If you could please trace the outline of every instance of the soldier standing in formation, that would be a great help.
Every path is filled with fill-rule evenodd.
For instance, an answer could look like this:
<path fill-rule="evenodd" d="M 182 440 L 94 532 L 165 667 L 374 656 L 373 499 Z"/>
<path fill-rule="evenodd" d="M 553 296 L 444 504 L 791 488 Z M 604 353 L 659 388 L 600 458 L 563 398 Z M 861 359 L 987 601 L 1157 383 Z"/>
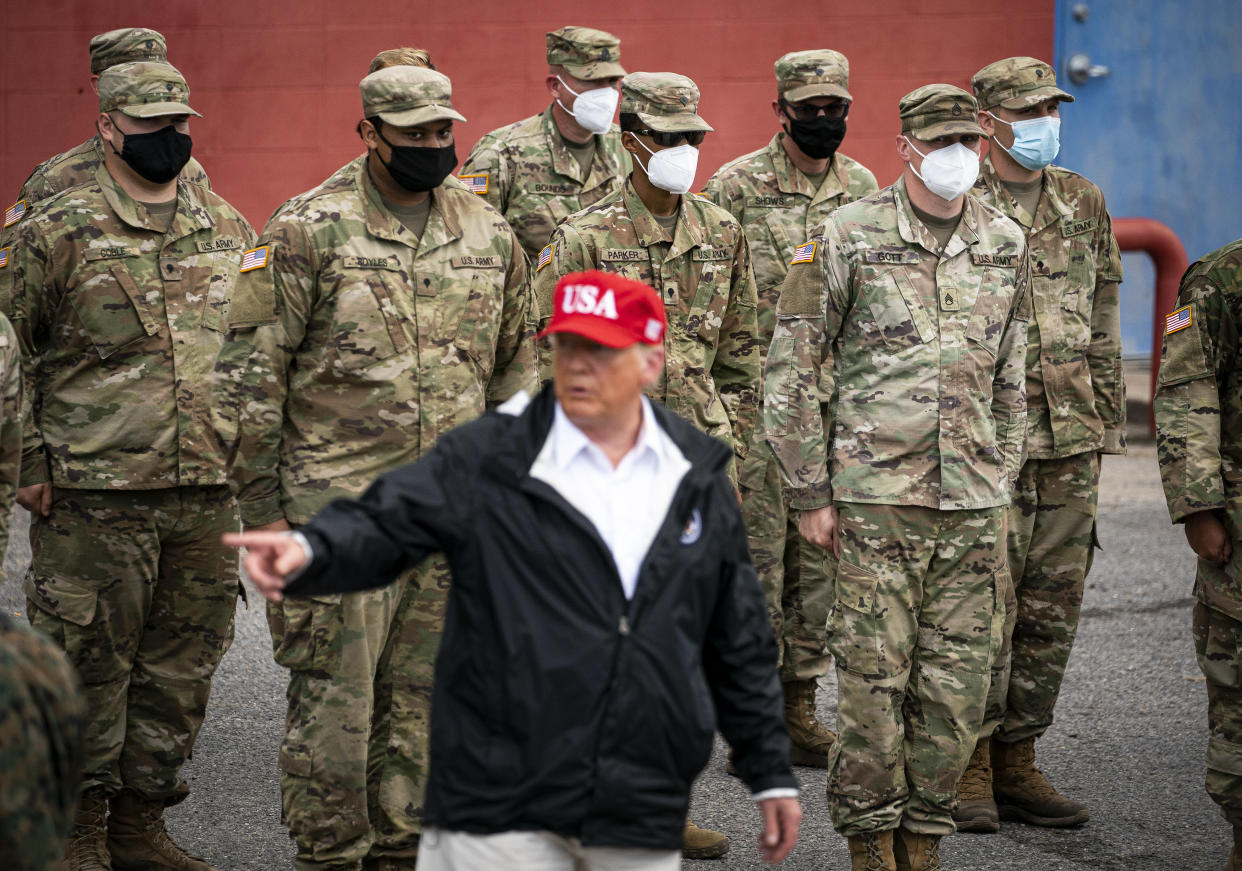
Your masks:
<path fill-rule="evenodd" d="M 23 220 L 9 255 L 12 318 L 21 344 L 28 395 L 19 502 L 32 511 L 32 566 L 25 585 L 31 622 L 65 649 L 81 677 L 88 706 L 84 784 L 69 854 L 74 869 L 174 868 L 209 871 L 207 863 L 187 856 L 164 830 L 163 810 L 187 797 L 190 788 L 179 775 L 202 723 L 213 673 L 232 640 L 235 603 L 240 589 L 236 561 L 218 540 L 239 523 L 225 475 L 228 428 L 211 399 L 211 375 L 243 249 L 253 241 L 252 229 L 238 212 L 204 186 L 178 178 L 190 156 L 188 87 L 178 71 L 164 62 L 135 62 L 110 67 L 99 77 L 99 137 L 102 161 L 91 179 L 41 203 Z"/>
<path fill-rule="evenodd" d="M 473 147 L 458 177 L 502 214 L 518 236 L 528 257 L 533 259 L 547 243 L 557 225 L 572 214 L 619 189 L 630 167 L 627 153 L 621 148 L 617 126 L 613 122 L 619 97 L 618 88 L 625 71 L 620 64 L 619 40 L 606 32 L 589 28 L 568 26 L 546 34 L 548 73 L 546 84 L 553 101 L 542 113 L 488 133 Z"/>
<path fill-rule="evenodd" d="M 1085 583 L 1093 555 L 1101 454 L 1124 453 L 1125 407 L 1118 298 L 1121 271 L 1120 254 L 1100 189 L 1077 173 L 1049 164 L 1059 149 L 1059 104 L 1074 98 L 1058 87 L 1051 66 L 1030 57 L 1015 57 L 991 63 L 973 76 L 973 90 L 980 104 L 979 122 L 992 139 L 973 195 L 1009 216 L 1026 232 L 1031 264 L 1031 305 L 1026 362 L 1027 423 L 1025 456 L 1008 516 L 1008 558 L 1015 596 L 1008 592 L 1004 644 L 995 664 L 985 722 L 959 789 L 959 806 L 953 815 L 961 831 L 997 831 L 1001 817 L 1046 826 L 1073 826 L 1089 820 L 1087 806 L 1059 794 L 1034 764 L 1034 743 L 1049 727 L 1076 633 Z"/>
<path fill-rule="evenodd" d="M 764 148 L 726 163 L 708 181 L 704 190 L 713 202 L 727 209 L 741 225 L 750 247 L 758 294 L 758 341 L 762 359 L 772 339 L 778 294 L 796 245 L 807 239 L 834 209 L 878 190 L 873 173 L 837 149 L 843 139 L 852 98 L 848 90 L 848 62 L 844 55 L 827 49 L 789 53 L 774 62 L 778 96 L 771 104 L 781 129 Z M 749 547 L 759 575 L 778 646 L 792 763 L 826 768 L 835 734 L 820 723 L 816 714 L 816 681 L 828 672 L 830 661 L 826 651 L 826 625 L 832 600 L 833 557 L 801 536 L 797 529 L 797 506 L 789 506 L 777 466 L 765 444 L 761 425 L 756 425 L 739 478 Z"/>
<path fill-rule="evenodd" d="M 358 128 L 368 151 L 319 187 L 292 199 L 270 219 L 248 261 L 229 318 L 230 340 L 220 356 L 219 374 L 241 419 L 241 436 L 232 475 L 247 530 L 285 530 L 302 524 L 334 498 L 359 495 L 376 476 L 427 454 L 441 434 L 519 391 L 537 388 L 527 269 L 517 238 L 498 213 L 449 177 L 456 162 L 452 122 L 465 119 L 451 108 L 450 79 L 429 69 L 400 64 L 371 73 L 360 83 L 364 118 Z M 430 693 L 449 580 L 447 564 L 438 556 L 384 589 L 355 596 L 325 596 L 268 607 L 276 660 L 290 670 L 288 723 L 280 758 L 284 819 L 298 845 L 297 868 L 413 869 L 417 852 L 425 778 Z"/>
<path fill-rule="evenodd" d="M 807 538 L 839 556 L 830 646 L 837 663 L 839 739 L 831 755 L 828 796 L 835 828 L 848 838 L 854 871 L 939 870 L 939 838 L 954 831 L 951 809 L 984 709 L 991 665 L 1000 643 L 1006 566 L 1003 546 L 1004 516 L 1020 461 L 1024 428 L 1026 245 L 1019 227 L 967 193 L 977 177 L 981 135 L 974 97 L 948 84 L 922 86 L 901 99 L 897 152 L 909 169 L 893 186 L 835 211 L 812 240 L 796 250 L 778 302 L 776 329 L 765 367 L 764 431 L 802 513 L 798 525 Z"/>
<path fill-rule="evenodd" d="M 1209 736 L 1206 760 L 1206 789 L 1233 829 L 1233 845 L 1226 871 L 1242 871 L 1242 595 L 1238 594 L 1242 570 L 1242 342 L 1242 240 L 1237 240 L 1193 263 L 1182 278 L 1176 309 L 1167 318 L 1155 405 L 1158 457 L 1171 520 L 1183 524 L 1188 543 L 1199 559 L 1194 588 L 1193 633 L 1198 662 L 1207 682 Z"/>

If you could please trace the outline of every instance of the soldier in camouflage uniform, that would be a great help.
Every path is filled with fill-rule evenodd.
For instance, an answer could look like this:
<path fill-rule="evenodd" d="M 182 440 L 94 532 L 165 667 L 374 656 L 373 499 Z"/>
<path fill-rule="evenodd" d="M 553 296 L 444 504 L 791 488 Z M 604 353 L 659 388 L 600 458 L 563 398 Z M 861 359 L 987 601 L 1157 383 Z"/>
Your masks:
<path fill-rule="evenodd" d="M 247 529 L 287 529 L 304 523 L 334 498 L 359 496 L 377 475 L 426 455 L 440 435 L 519 391 L 537 389 L 528 272 L 515 235 L 496 211 L 456 183 L 446 183 L 455 162 L 452 121 L 465 119 L 451 108 L 449 78 L 430 70 L 401 64 L 369 74 L 361 83 L 365 154 L 317 188 L 293 199 L 269 221 L 249 260 L 229 317 L 230 339 L 219 361 L 220 386 L 241 415 L 241 440 L 231 475 Z M 298 845 L 297 868 L 413 869 L 417 850 L 425 779 L 430 692 L 450 573 L 443 557 L 436 557 L 381 591 L 286 601 L 268 608 L 276 660 L 290 670 L 286 734 L 280 755 L 284 819 Z"/>
<path fill-rule="evenodd" d="M 1242 363 L 1242 240 L 1237 240 L 1195 262 L 1183 276 L 1176 309 L 1167 318 L 1155 405 L 1158 456 L 1167 503 L 1173 523 L 1185 523 L 1185 536 L 1198 558 L 1192 631 L 1199 663 L 1207 682 L 1209 736 L 1206 760 L 1206 788 L 1233 828 L 1234 845 L 1225 871 L 1242 871 L 1242 593 Z"/>
<path fill-rule="evenodd" d="M 664 373 L 646 392 L 703 431 L 732 445 L 739 464 L 745 456 L 757 414 L 761 348 L 757 322 L 757 296 L 747 240 L 735 218 L 702 197 L 685 195 L 693 181 L 695 166 L 682 166 L 679 193 L 653 183 L 646 168 L 659 165 L 657 154 L 679 147 L 697 164 L 697 146 L 712 128 L 697 113 L 699 90 L 691 79 L 672 73 L 633 73 L 622 81 L 621 117 L 622 145 L 633 157 L 633 169 L 621 187 L 560 225 L 537 259 L 535 291 L 542 327 L 549 320 L 556 282 L 565 274 L 593 269 L 620 273 L 654 287 L 664 300 L 669 324 L 664 343 L 666 358 Z M 684 853 L 691 858 L 716 858 L 726 853 L 730 843 L 724 834 L 700 828 L 688 820 Z M 551 378 L 551 356 L 541 346 L 541 373 Z"/>
<path fill-rule="evenodd" d="M 797 249 L 780 292 L 775 333 L 765 366 L 764 427 L 807 538 L 839 556 L 828 644 L 837 664 L 839 738 L 831 754 L 827 792 L 835 828 L 848 837 L 854 870 L 939 869 L 939 839 L 955 830 L 950 809 L 983 716 L 990 668 L 1001 642 L 1005 577 L 1004 514 L 1019 466 L 1025 421 L 1024 382 L 1027 265 L 1024 235 L 1005 215 L 966 194 L 976 174 L 980 135 L 974 97 L 952 85 L 936 84 L 917 89 L 901 99 L 898 154 L 910 169 L 892 186 L 833 212 L 808 244 Z"/>
<path fill-rule="evenodd" d="M 611 123 L 617 99 L 615 92 L 625 71 L 620 64 L 619 39 L 605 32 L 589 28 L 568 26 L 546 34 L 548 73 L 546 84 L 553 101 L 544 112 L 488 133 L 473 147 L 458 177 L 502 213 L 517 234 L 527 255 L 533 259 L 547 243 L 555 227 L 570 215 L 618 190 L 630 168 L 628 155 L 621 147 L 617 125 Z"/>
<path fill-rule="evenodd" d="M 0 768 L 4 773 L 4 787 L 0 792 L 0 852 L 6 871 L 42 871 L 59 868 L 78 802 L 82 773 L 83 739 L 86 711 L 78 679 L 63 651 L 37 632 L 0 611 Z"/>
<path fill-rule="evenodd" d="M 792 52 L 776 61 L 777 98 L 771 104 L 781 129 L 764 148 L 726 163 L 706 183 L 705 194 L 736 217 L 748 239 L 757 284 L 760 351 L 765 354 L 774 330 L 777 296 L 795 246 L 805 240 L 834 209 L 878 190 L 873 173 L 838 150 L 852 98 L 848 90 L 848 62 L 844 55 L 829 49 Z M 832 557 L 797 533 L 796 514 L 789 508 L 776 464 L 763 441 L 762 427 L 756 426 L 739 478 L 749 547 L 762 583 L 774 632 L 780 643 L 780 667 L 793 763 L 826 768 L 834 734 L 819 722 L 816 713 L 816 680 L 827 673 L 830 664 L 826 649 L 827 615 L 832 602 Z"/>
<path fill-rule="evenodd" d="M 0 247 L 11 245 L 18 223 L 33 206 L 69 188 L 93 180 L 103 161 L 104 146 L 99 136 L 95 135 L 76 147 L 47 159 L 33 170 L 20 189 L 16 203 L 9 210 L 0 233 Z M 98 81 L 103 71 L 114 65 L 137 61 L 166 62 L 166 45 L 164 37 L 156 31 L 145 28 L 125 28 L 96 35 L 90 41 L 90 85 L 98 94 Z M 183 180 L 210 187 L 209 179 L 200 164 L 192 156 L 180 173 Z"/>
<path fill-rule="evenodd" d="M 8 318 L 0 313 L 0 556 L 7 551 L 10 514 L 15 501 L 19 484 L 22 449 L 22 413 L 23 383 L 18 339 Z M 7 284 L 5 273 L 12 249 L 0 249 L 0 286 Z"/>
<path fill-rule="evenodd" d="M 223 338 L 230 296 L 253 232 L 242 216 L 208 189 L 176 177 L 190 150 L 188 88 L 180 73 L 165 63 L 137 62 L 110 67 L 100 78 L 98 128 L 107 150 L 94 178 L 32 208 L 8 254 L 14 325 L 20 340 L 28 392 L 19 501 L 33 512 L 31 543 L 33 560 L 25 585 L 31 622 L 65 649 L 83 681 L 89 713 L 84 790 L 70 855 L 80 869 L 127 868 L 209 870 L 207 863 L 187 856 L 164 831 L 163 808 L 184 799 L 190 788 L 178 775 L 202 724 L 212 675 L 232 639 L 234 606 L 240 589 L 236 561 L 218 540 L 239 523 L 225 477 L 226 443 L 233 426 L 212 401 L 209 378 Z M 107 844 L 101 834 L 108 805 Z"/>
<path fill-rule="evenodd" d="M 1001 817 L 1046 826 L 1077 826 L 1090 818 L 1086 805 L 1060 795 L 1034 764 L 1034 743 L 1049 727 L 1077 629 L 1085 581 L 1093 556 L 1100 461 L 1102 453 L 1124 453 L 1125 408 L 1118 298 L 1121 271 L 1120 254 L 1100 189 L 1078 174 L 1050 164 L 1059 143 L 1059 104 L 1074 98 L 1058 88 L 1052 67 L 1032 57 L 1013 57 L 990 64 L 974 75 L 973 88 L 982 110 L 978 119 L 992 140 L 973 194 L 1012 218 L 1026 233 L 1030 253 L 1032 318 L 1028 325 L 1026 453 L 1008 520 L 1008 558 L 1016 598 L 1008 593 L 1005 642 L 994 670 L 985 723 L 959 788 L 960 803 L 954 814 L 960 831 L 998 831 Z"/>

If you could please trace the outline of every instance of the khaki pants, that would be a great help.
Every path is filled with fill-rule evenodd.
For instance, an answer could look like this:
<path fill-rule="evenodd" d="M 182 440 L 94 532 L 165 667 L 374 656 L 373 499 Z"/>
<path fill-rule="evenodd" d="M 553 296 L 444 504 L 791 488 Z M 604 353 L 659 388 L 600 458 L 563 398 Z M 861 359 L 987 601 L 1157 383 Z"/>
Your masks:
<path fill-rule="evenodd" d="M 438 829 L 427 829 L 417 864 L 418 871 L 545 871 L 677 871 L 681 865 L 680 851 L 609 847 L 585 847 L 575 838 L 567 838 L 547 832 L 515 831 L 484 835 Z"/>
<path fill-rule="evenodd" d="M 185 798 L 190 789 L 178 774 L 192 749 L 204 718 L 212 676 L 233 638 L 233 620 L 239 588 L 237 553 L 221 544 L 221 535 L 239 529 L 236 505 L 226 486 L 127 491 L 54 489 L 50 516 L 32 515 L 32 564 L 25 582 L 30 621 L 65 651 L 81 677 L 87 708 L 84 789 L 100 785 L 113 793 L 126 786 L 149 800 L 172 804 Z"/>
<path fill-rule="evenodd" d="M 434 662 L 441 634 L 450 575 L 444 556 L 436 554 L 389 586 L 363 593 L 290 599 L 268 606 L 276 662 L 290 669 L 286 731 L 280 754 L 283 818 L 298 846 L 295 866 L 305 869 L 355 862 L 367 856 L 405 858 L 417 855 L 428 760 L 428 738 Z"/>

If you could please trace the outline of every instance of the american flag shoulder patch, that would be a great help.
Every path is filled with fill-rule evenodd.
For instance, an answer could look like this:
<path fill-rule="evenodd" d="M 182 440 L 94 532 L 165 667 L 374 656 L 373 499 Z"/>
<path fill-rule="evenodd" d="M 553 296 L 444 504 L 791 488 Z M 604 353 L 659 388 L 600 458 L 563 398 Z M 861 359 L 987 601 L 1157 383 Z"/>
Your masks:
<path fill-rule="evenodd" d="M 469 175 L 459 176 L 459 181 L 463 182 L 470 191 L 478 195 L 483 195 L 487 193 L 488 189 L 488 174 L 473 174 Z"/>
<path fill-rule="evenodd" d="M 270 249 L 270 244 L 261 246 L 245 251 L 241 263 L 240 271 L 242 273 L 266 267 L 268 265 Z"/>
<path fill-rule="evenodd" d="M 1191 326 L 1192 319 L 1191 306 L 1188 305 L 1175 310 L 1166 317 L 1166 327 L 1165 334 L 1168 335 Z"/>
<path fill-rule="evenodd" d="M 817 242 L 812 241 L 805 244 L 794 249 L 793 255 L 790 265 L 813 262 L 817 246 Z"/>
<path fill-rule="evenodd" d="M 701 200 L 708 201 L 710 202 L 710 198 L 708 194 L 704 191 L 698 192 L 693 192 L 693 196 Z"/>
<path fill-rule="evenodd" d="M 0 268 L 7 267 L 10 254 L 10 250 L 9 246 L 4 248 L 0 249 Z"/>
<path fill-rule="evenodd" d="M 554 244 L 549 244 L 541 250 L 538 258 L 536 268 L 536 273 L 550 262 L 554 251 Z"/>
<path fill-rule="evenodd" d="M 5 212 L 4 223 L 4 227 L 8 227 L 20 221 L 24 216 L 27 210 L 27 204 L 25 200 L 20 200 L 15 203 Z"/>

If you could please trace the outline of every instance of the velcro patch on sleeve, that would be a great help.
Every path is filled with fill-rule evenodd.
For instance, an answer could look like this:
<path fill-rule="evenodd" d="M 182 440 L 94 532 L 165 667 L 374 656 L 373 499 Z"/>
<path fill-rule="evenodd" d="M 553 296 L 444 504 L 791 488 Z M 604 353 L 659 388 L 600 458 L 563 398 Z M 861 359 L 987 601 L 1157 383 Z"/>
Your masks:
<path fill-rule="evenodd" d="M 259 269 L 265 268 L 268 264 L 270 257 L 270 244 L 256 247 L 246 251 L 243 256 L 241 263 L 240 270 L 243 273 Z"/>
<path fill-rule="evenodd" d="M 458 176 L 459 180 L 473 193 L 480 195 L 485 195 L 488 191 L 489 178 L 487 174 L 473 174 Z"/>
<path fill-rule="evenodd" d="M 814 261 L 818 243 L 814 241 L 810 241 L 794 249 L 793 256 L 789 265 L 794 265 L 802 263 L 810 263 Z"/>
<path fill-rule="evenodd" d="M 0 250 L 0 268 L 4 268 L 8 265 L 10 253 L 10 247 L 6 247 Z"/>
<path fill-rule="evenodd" d="M 4 227 L 6 228 L 22 220 L 27 210 L 27 204 L 25 200 L 20 200 L 15 203 L 6 211 L 4 219 Z"/>
<path fill-rule="evenodd" d="M 538 258 L 536 268 L 536 274 L 551 261 L 554 250 L 554 244 L 547 244 L 541 251 Z"/>
<path fill-rule="evenodd" d="M 1169 335 L 1190 327 L 1192 323 L 1192 311 L 1191 306 L 1187 305 L 1175 310 L 1166 317 L 1166 322 L 1165 335 Z"/>

